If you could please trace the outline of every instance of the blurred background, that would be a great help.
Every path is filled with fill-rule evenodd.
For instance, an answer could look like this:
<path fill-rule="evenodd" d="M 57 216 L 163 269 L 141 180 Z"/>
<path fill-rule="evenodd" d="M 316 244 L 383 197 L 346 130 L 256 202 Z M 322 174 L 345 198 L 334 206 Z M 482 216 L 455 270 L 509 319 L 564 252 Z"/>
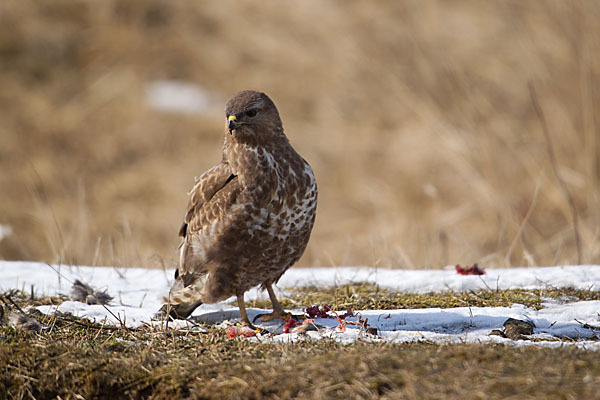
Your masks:
<path fill-rule="evenodd" d="M 225 101 L 240 89 L 264 90 L 277 104 L 290 142 L 315 169 L 320 191 L 317 220 L 309 246 L 299 266 L 363 265 L 397 268 L 440 268 L 448 264 L 498 266 L 600 263 L 600 1 L 400 1 L 378 2 L 309 0 L 297 2 L 130 0 L 30 2 L 9 0 L 0 5 L 0 259 L 124 266 L 175 267 L 177 234 L 195 177 L 220 160 Z M 537 114 L 527 85 L 533 85 L 544 118 Z M 549 141 L 542 130 L 546 122 Z"/>

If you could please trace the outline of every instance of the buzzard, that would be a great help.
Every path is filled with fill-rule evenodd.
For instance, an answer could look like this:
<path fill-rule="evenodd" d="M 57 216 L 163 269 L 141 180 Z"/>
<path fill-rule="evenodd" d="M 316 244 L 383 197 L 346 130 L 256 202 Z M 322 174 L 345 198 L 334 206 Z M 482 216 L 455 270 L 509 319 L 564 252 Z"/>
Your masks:
<path fill-rule="evenodd" d="M 201 175 L 190 192 L 188 209 L 179 233 L 182 238 L 179 262 L 168 301 L 160 311 L 174 318 L 187 318 L 201 303 L 213 303 L 236 295 L 243 324 L 252 326 L 245 309 L 244 292 L 259 285 L 268 292 L 274 312 L 260 316 L 263 321 L 288 316 L 277 299 L 272 286 L 300 257 L 306 248 L 316 215 L 317 189 L 315 177 L 310 166 L 293 148 L 285 135 L 277 108 L 265 93 L 247 90 L 237 93 L 225 105 L 226 124 L 221 162 Z"/>

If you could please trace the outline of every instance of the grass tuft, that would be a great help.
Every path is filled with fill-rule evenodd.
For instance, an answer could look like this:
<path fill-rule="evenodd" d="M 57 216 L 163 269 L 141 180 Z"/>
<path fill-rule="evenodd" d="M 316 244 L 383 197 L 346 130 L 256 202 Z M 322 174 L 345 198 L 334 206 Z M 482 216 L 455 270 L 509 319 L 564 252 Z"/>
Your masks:
<path fill-rule="evenodd" d="M 600 300 L 600 291 L 595 291 L 570 288 L 489 290 L 470 291 L 461 293 L 450 291 L 420 294 L 395 291 L 383 288 L 371 283 L 357 283 L 333 287 L 300 287 L 287 290 L 287 296 L 280 298 L 283 308 L 304 308 L 308 306 L 328 304 L 337 310 L 394 309 L 425 308 L 484 307 L 509 307 L 514 304 L 522 304 L 533 309 L 541 309 L 545 301 L 569 301 Z M 254 300 L 247 303 L 252 307 L 265 308 L 271 307 L 270 300 Z"/>

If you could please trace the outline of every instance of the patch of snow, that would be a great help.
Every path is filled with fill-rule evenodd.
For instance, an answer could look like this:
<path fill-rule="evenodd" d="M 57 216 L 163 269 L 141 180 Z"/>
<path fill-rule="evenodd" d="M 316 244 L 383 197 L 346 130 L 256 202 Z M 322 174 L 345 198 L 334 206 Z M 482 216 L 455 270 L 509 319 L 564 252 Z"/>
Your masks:
<path fill-rule="evenodd" d="M 278 283 L 279 287 L 288 287 L 314 285 L 339 285 L 354 282 L 370 282 L 385 288 L 415 293 L 437 292 L 446 290 L 457 291 L 463 291 L 485 289 L 514 289 L 518 288 L 529 289 L 555 287 L 572 287 L 580 289 L 600 290 L 600 266 L 569 266 L 522 268 L 486 269 L 486 275 L 458 275 L 453 266 L 442 270 L 414 270 L 354 267 L 320 268 L 293 268 L 287 271 Z"/>
<path fill-rule="evenodd" d="M 11 227 L 7 225 L 0 225 L 0 241 L 9 236 L 12 235 L 13 232 L 12 227 Z"/>
<path fill-rule="evenodd" d="M 540 311 L 520 305 L 509 307 L 472 307 L 357 311 L 363 319 L 368 318 L 369 327 L 377 329 L 378 336 L 368 335 L 356 325 L 349 324 L 341 331 L 337 319 L 316 318 L 315 322 L 321 329 L 301 335 L 295 333 L 274 335 L 257 339 L 278 342 L 318 339 L 326 336 L 345 343 L 360 338 L 369 341 L 408 342 L 425 340 L 437 343 L 508 343 L 515 345 L 564 346 L 567 342 L 554 340 L 565 337 L 573 339 L 571 344 L 588 349 L 600 350 L 599 332 L 583 327 L 584 323 L 595 326 L 600 325 L 600 301 L 580 301 L 576 302 L 548 301 Z M 161 324 L 150 320 L 167 294 L 173 278 L 173 270 L 50 265 L 41 263 L 0 261 L 0 292 L 12 289 L 20 289 L 29 293 L 32 286 L 36 295 L 67 295 L 76 278 L 98 289 L 107 290 L 114 298 L 109 306 L 91 305 L 67 300 L 58 306 L 39 306 L 39 310 L 47 314 L 61 311 L 103 323 L 135 327 L 145 323 Z M 370 282 L 394 290 L 414 292 L 464 291 L 482 289 L 570 287 L 598 290 L 600 286 L 600 266 L 583 266 L 497 269 L 488 269 L 483 276 L 460 276 L 453 270 L 396 270 L 365 268 L 292 268 L 280 279 L 279 286 L 285 288 L 309 285 L 328 286 L 353 282 Z M 232 298 L 223 302 L 202 305 L 195 310 L 193 317 L 197 322 L 219 323 L 240 318 L 239 310 L 228 303 Z M 500 329 L 508 318 L 532 321 L 536 327 L 532 337 L 545 341 L 515 340 L 489 335 L 491 329 Z M 269 298 L 256 288 L 245 294 L 246 300 Z M 271 331 L 281 331 L 282 321 L 273 321 L 259 325 Z M 249 319 L 269 310 L 248 308 Z M 168 324 L 174 327 L 191 327 L 189 321 L 175 321 Z M 345 321 L 356 322 L 359 317 L 349 317 Z M 290 310 L 296 314 L 301 314 L 302 310 Z"/>
<path fill-rule="evenodd" d="M 220 110 L 216 96 L 207 91 L 200 86 L 185 82 L 164 80 L 165 81 L 156 81 L 149 84 L 146 91 L 147 101 L 150 107 L 162 111 L 189 114 L 198 114 L 213 115 Z"/>

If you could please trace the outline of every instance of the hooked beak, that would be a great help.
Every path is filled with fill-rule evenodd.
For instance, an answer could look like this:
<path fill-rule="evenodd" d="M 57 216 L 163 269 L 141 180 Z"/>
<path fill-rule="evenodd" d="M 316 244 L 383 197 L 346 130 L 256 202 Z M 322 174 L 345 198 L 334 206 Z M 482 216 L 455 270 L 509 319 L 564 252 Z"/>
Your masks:
<path fill-rule="evenodd" d="M 232 134 L 232 131 L 238 127 L 239 125 L 237 122 L 237 117 L 234 115 L 230 115 L 228 118 L 228 129 L 230 134 Z"/>
<path fill-rule="evenodd" d="M 236 116 L 231 114 L 228 118 L 228 129 L 230 134 L 232 134 L 234 129 L 236 129 L 241 125 L 250 125 L 251 123 L 246 121 L 242 121 L 238 122 Z"/>

